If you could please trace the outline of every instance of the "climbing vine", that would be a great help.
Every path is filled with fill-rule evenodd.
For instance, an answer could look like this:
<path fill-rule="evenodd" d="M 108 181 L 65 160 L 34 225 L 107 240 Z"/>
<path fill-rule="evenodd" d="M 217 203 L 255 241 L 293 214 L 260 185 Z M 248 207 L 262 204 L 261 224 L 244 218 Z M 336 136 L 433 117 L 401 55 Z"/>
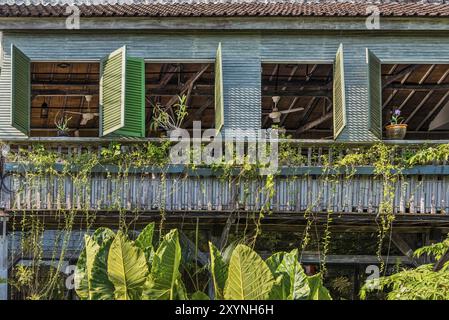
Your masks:
<path fill-rule="evenodd" d="M 135 226 L 142 212 L 156 208 L 160 213 L 159 240 L 163 237 L 168 205 L 172 196 L 172 186 L 168 185 L 170 141 L 160 143 L 132 144 L 113 143 L 107 147 L 85 146 L 62 151 L 38 144 L 9 153 L 6 160 L 17 165 L 10 178 L 12 192 L 10 202 L 12 218 L 12 238 L 17 240 L 14 260 L 31 258 L 31 266 L 18 265 L 14 272 L 13 281 L 31 299 L 53 298 L 57 293 L 64 259 L 73 240 L 73 234 L 78 224 L 81 230 L 88 232 L 98 223 L 97 216 L 98 211 L 104 211 L 114 217 L 113 213 L 117 213 L 117 228 L 128 231 Z M 321 236 L 321 274 L 326 275 L 326 258 L 332 238 L 332 225 L 335 215 L 362 209 L 348 207 L 346 199 L 336 199 L 343 184 L 349 184 L 357 173 L 359 167 L 371 167 L 375 178 L 382 182 L 382 198 L 377 207 L 368 208 L 369 213 L 375 213 L 379 225 L 377 254 L 381 261 L 383 244 L 391 229 L 395 218 L 394 205 L 396 187 L 400 181 L 404 170 L 413 166 L 442 162 L 449 160 L 449 145 L 413 147 L 412 151 L 404 152 L 396 146 L 382 144 L 349 148 L 345 145 L 335 145 L 330 148 L 314 148 L 312 153 L 296 144 L 282 142 L 279 146 L 279 170 L 276 174 L 259 175 L 262 165 L 245 156 L 240 162 L 226 160 L 207 166 L 200 164 L 186 166 L 183 173 L 176 173 L 179 185 L 189 176 L 196 176 L 199 183 L 198 192 L 204 194 L 207 188 L 202 180 L 200 170 L 208 167 L 221 183 L 228 186 L 233 202 L 232 214 L 238 217 L 246 215 L 241 241 L 253 247 L 262 233 L 264 216 L 277 214 L 277 181 L 284 178 L 289 184 L 299 179 L 319 179 L 321 185 L 328 185 L 330 194 L 326 198 L 328 203 L 323 203 L 324 191 L 319 189 L 312 202 L 309 194 L 299 195 L 307 200 L 304 208 L 297 198 L 288 205 L 303 212 L 306 221 L 300 244 L 300 255 L 308 248 L 316 218 L 321 217 L 325 221 Z M 134 205 L 136 197 L 144 197 L 144 191 L 132 189 L 131 180 L 144 180 L 149 177 L 159 182 L 156 191 L 157 199 L 151 208 Z M 44 276 L 41 270 L 44 252 L 45 224 L 50 224 L 58 232 L 54 241 L 54 248 L 51 254 L 52 268 Z M 282 170 L 286 168 L 307 168 L 311 165 L 321 168 L 321 173 L 284 174 Z M 96 181 L 100 186 L 92 186 L 92 176 L 99 177 Z M 46 282 L 39 281 L 43 276 L 47 278 Z"/>

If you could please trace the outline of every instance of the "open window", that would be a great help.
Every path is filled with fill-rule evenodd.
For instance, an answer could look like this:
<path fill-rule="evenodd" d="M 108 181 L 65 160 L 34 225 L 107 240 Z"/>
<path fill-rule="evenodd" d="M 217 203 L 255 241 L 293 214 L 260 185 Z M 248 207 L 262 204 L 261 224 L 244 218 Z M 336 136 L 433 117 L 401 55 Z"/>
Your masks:
<path fill-rule="evenodd" d="M 299 139 L 332 139 L 337 137 L 343 129 L 346 122 L 345 107 L 344 84 L 343 53 L 341 46 L 337 53 L 334 63 L 262 63 L 262 128 L 280 127 L 289 136 Z"/>
<path fill-rule="evenodd" d="M 56 61 L 48 62 L 32 61 L 16 47 L 12 45 L 12 125 L 28 136 L 74 136 L 79 137 L 118 136 L 145 137 L 145 86 L 144 63 L 143 59 L 128 57 L 126 51 L 126 47 L 120 48 L 98 62 Z"/>
<path fill-rule="evenodd" d="M 50 136 L 72 135 L 82 137 L 97 137 L 99 133 L 99 63 L 55 62 L 31 62 L 31 113 L 30 136 Z M 62 130 L 61 126 L 67 126 L 67 131 Z"/>
<path fill-rule="evenodd" d="M 192 131 L 194 121 L 200 122 L 202 131 L 215 128 L 217 132 L 222 129 L 224 121 L 223 84 L 222 71 L 221 44 L 218 44 L 215 61 L 199 61 L 146 63 L 145 67 L 146 89 L 146 122 L 150 124 L 147 128 L 147 136 L 154 136 L 165 135 L 168 128 L 154 121 L 161 112 L 168 113 L 172 127 L 178 127 Z M 185 99 L 186 113 L 183 117 L 178 117 L 180 98 Z"/>
<path fill-rule="evenodd" d="M 166 111 L 173 120 L 179 124 L 181 128 L 191 130 L 193 127 L 193 121 L 201 121 L 201 130 L 215 127 L 214 97 L 215 93 L 214 72 L 214 63 L 168 63 L 159 62 L 157 63 L 147 63 L 145 68 L 147 93 L 146 92 L 147 108 L 146 117 L 149 124 L 155 115 L 156 109 Z M 185 117 L 178 118 L 176 112 L 179 101 L 179 97 L 185 97 L 185 102 L 187 114 Z M 157 136 L 166 130 L 160 126 L 156 127 L 152 126 L 147 129 L 150 136 Z"/>
<path fill-rule="evenodd" d="M 371 117 L 370 124 L 373 132 L 378 137 L 384 139 L 402 139 L 399 134 L 395 136 L 387 131 L 387 127 L 390 123 L 395 112 L 399 117 L 398 123 L 402 123 L 407 125 L 404 138 L 411 140 L 434 140 L 449 139 L 449 64 L 426 64 L 404 63 L 382 63 L 372 52 L 368 51 L 368 59 L 370 79 L 369 93 L 370 97 L 370 111 Z"/>

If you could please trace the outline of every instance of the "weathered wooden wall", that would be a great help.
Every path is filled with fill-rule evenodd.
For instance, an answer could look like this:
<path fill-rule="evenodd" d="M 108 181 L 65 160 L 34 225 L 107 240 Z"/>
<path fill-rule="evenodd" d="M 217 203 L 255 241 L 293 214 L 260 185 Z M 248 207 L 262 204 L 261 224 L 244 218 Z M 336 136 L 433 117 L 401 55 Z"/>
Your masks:
<path fill-rule="evenodd" d="M 329 181 L 323 176 L 311 175 L 280 177 L 275 178 L 275 195 L 273 199 L 268 198 L 263 177 L 254 181 L 226 181 L 213 176 L 199 176 L 180 174 L 168 174 L 164 177 L 160 174 L 130 174 L 126 177 L 119 177 L 115 174 L 93 173 L 86 182 L 73 183 L 71 177 L 61 178 L 49 177 L 28 179 L 23 177 L 8 178 L 12 190 L 17 191 L 10 194 L 2 190 L 1 202 L 7 210 L 57 210 L 61 209 L 96 210 L 122 209 L 129 210 L 203 211 L 208 212 L 237 211 L 241 210 L 258 211 L 269 201 L 272 212 L 303 212 L 307 210 L 322 212 L 329 210 L 336 212 L 358 212 L 377 213 L 379 205 L 383 199 L 383 182 L 371 175 L 357 175 L 349 179 L 343 177 Z M 394 202 L 394 213 L 449 214 L 449 176 L 430 175 L 422 176 L 404 176 L 396 185 L 396 196 Z"/>
<path fill-rule="evenodd" d="M 443 34 L 427 35 L 402 33 L 367 33 L 363 34 L 347 32 L 340 34 L 334 33 L 330 34 L 302 31 L 277 33 L 273 31 L 260 32 L 254 31 L 243 32 L 233 31 L 221 32 L 179 31 L 173 32 L 117 33 L 94 31 L 88 33 L 60 32 L 56 33 L 20 32 L 3 32 L 4 62 L 0 77 L 0 137 L 19 137 L 23 135 L 11 126 L 10 106 L 11 102 L 10 94 L 11 86 L 10 45 L 14 43 L 33 60 L 98 60 L 117 48 L 127 44 L 130 55 L 152 60 L 213 60 L 218 43 L 222 41 L 225 112 L 225 126 L 229 128 L 261 128 L 261 85 L 260 62 L 328 62 L 333 61 L 340 42 L 344 45 L 347 126 L 338 139 L 346 141 L 360 141 L 377 140 L 368 129 L 367 69 L 365 53 L 366 47 L 371 50 L 385 63 L 398 62 L 449 63 L 449 38 Z"/>

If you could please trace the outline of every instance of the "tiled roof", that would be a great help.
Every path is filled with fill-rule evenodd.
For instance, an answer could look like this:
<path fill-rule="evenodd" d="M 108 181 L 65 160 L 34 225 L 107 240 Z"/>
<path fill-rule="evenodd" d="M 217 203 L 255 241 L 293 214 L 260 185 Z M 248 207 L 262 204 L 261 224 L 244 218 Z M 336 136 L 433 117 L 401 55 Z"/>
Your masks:
<path fill-rule="evenodd" d="M 285 16 L 289 17 L 310 16 L 368 16 L 367 8 L 373 5 L 377 7 L 381 16 L 438 16 L 449 17 L 449 1 L 443 0 L 379 0 L 375 1 L 343 0 L 302 0 L 278 1 L 218 0 L 214 1 L 200 0 L 153 0 L 127 1 L 123 3 L 116 3 L 124 0 L 112 0 L 96 1 L 97 4 L 89 4 L 93 0 L 52 0 L 48 3 L 43 0 L 24 0 L 20 1 L 0 0 L 0 17 L 56 17 L 65 16 L 67 3 L 77 3 L 82 17 L 194 17 L 237 16 Z"/>

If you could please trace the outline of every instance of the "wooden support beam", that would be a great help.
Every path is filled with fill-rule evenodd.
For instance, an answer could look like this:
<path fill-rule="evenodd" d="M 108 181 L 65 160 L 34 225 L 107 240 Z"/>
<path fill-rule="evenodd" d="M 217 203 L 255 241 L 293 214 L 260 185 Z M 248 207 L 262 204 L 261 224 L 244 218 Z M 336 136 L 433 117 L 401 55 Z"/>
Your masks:
<path fill-rule="evenodd" d="M 436 263 L 434 266 L 433 270 L 436 272 L 440 271 L 449 260 L 449 249 Z"/>
<path fill-rule="evenodd" d="M 310 80 L 313 74 L 317 67 L 316 63 L 315 65 L 313 65 L 312 69 L 306 79 L 303 83 L 300 89 L 303 90 L 305 85 L 309 86 L 311 84 Z M 288 109 L 289 110 L 293 109 L 299 99 L 298 97 L 295 97 L 293 101 L 290 105 Z M 283 114 L 281 117 L 280 126 L 282 127 L 284 123 L 287 118 L 288 114 Z M 288 80 L 290 85 L 290 82 L 292 76 L 293 76 L 297 69 L 298 65 L 297 65 L 292 72 Z M 327 88 L 330 89 L 329 84 L 329 83 L 327 83 Z M 286 87 L 282 88 L 285 92 L 286 88 Z M 313 96 L 312 101 L 316 98 L 314 97 Z M 333 84 L 331 83 L 330 83 L 331 86 Z"/>
<path fill-rule="evenodd" d="M 8 281 L 7 283 L 8 275 L 8 241 L 7 228 L 8 216 L 2 210 L 0 213 L 0 300 L 7 300 L 8 294 Z"/>
<path fill-rule="evenodd" d="M 398 73 L 382 77 L 382 87 L 384 88 L 395 81 L 404 77 L 410 74 L 414 71 L 420 66 L 418 65 L 409 65 Z"/>
<path fill-rule="evenodd" d="M 432 109 L 430 112 L 428 112 L 426 116 L 420 123 L 417 127 L 416 130 L 419 131 L 426 122 L 427 121 L 438 111 L 448 102 L 449 102 L 449 91 L 447 91 L 443 96 Z"/>
<path fill-rule="evenodd" d="M 391 240 L 393 243 L 401 252 L 403 254 L 411 259 L 412 259 L 413 264 L 416 268 L 420 264 L 418 260 L 413 255 L 414 251 L 408 244 L 399 234 L 395 233 L 393 233 L 391 237 Z"/>
<path fill-rule="evenodd" d="M 439 83 L 433 84 L 392 84 L 387 87 L 387 89 L 393 89 L 401 91 L 413 91 L 411 90 L 418 91 L 445 91 L 449 90 L 449 84 L 444 84 L 440 83 L 445 79 L 444 75 L 446 75 L 447 78 L 447 74 L 445 73 Z"/>
<path fill-rule="evenodd" d="M 296 133 L 299 134 L 304 132 L 315 127 L 328 120 L 332 118 L 333 114 L 334 113 L 330 112 L 321 117 L 302 126 L 296 130 Z"/>
<path fill-rule="evenodd" d="M 236 218 L 232 215 L 230 215 L 227 220 L 220 238 L 220 241 L 218 245 L 219 250 L 223 250 L 227 242 L 230 230 L 233 223 L 235 222 Z"/>
<path fill-rule="evenodd" d="M 168 70 L 164 71 L 163 75 L 161 78 L 159 83 L 157 84 L 157 88 L 164 88 L 177 72 L 179 72 L 180 68 L 179 65 L 170 65 L 168 68 Z"/>
<path fill-rule="evenodd" d="M 405 121 L 405 123 L 409 123 L 409 122 L 421 108 L 427 101 L 437 89 L 431 89 L 421 101 L 418 105 L 409 116 Z M 440 78 L 437 83 L 436 86 L 443 86 L 442 83 L 445 80 L 449 74 L 449 67 L 445 72 Z M 449 85 L 444 85 L 447 86 L 447 90 L 449 90 Z"/>
<path fill-rule="evenodd" d="M 430 66 L 419 82 L 419 85 L 422 85 L 424 82 L 430 75 L 436 66 L 435 64 L 434 64 Z M 416 91 L 417 90 L 412 90 L 399 107 L 399 109 L 402 109 L 408 101 L 412 98 Z"/>
<path fill-rule="evenodd" d="M 391 93 L 383 104 L 382 106 L 383 110 L 390 102 L 394 97 L 397 94 L 398 90 L 393 90 L 393 92 Z M 412 71 L 410 71 L 405 75 L 404 76 L 400 82 L 402 84 L 404 84 L 410 76 L 412 73 Z"/>
<path fill-rule="evenodd" d="M 209 264 L 209 260 L 208 255 L 196 249 L 195 243 L 190 240 L 183 232 L 180 232 L 180 242 L 184 244 L 188 250 L 194 253 L 197 252 L 197 256 L 195 258 L 201 265 L 205 266 Z"/>
<path fill-rule="evenodd" d="M 181 127 L 184 128 L 190 126 L 195 119 L 201 118 L 202 115 L 205 110 L 213 105 L 214 100 L 212 99 L 208 99 L 206 103 L 205 103 L 197 110 L 192 114 L 193 113 L 189 113 L 187 117 Z"/>
<path fill-rule="evenodd" d="M 182 96 L 188 92 L 189 91 L 191 91 L 195 83 L 209 67 L 211 65 L 209 64 L 204 64 L 201 69 L 189 79 L 186 82 L 182 87 L 178 94 L 179 95 L 174 96 L 165 104 L 166 110 L 171 109 L 174 104 L 178 101 L 178 96 Z"/>

